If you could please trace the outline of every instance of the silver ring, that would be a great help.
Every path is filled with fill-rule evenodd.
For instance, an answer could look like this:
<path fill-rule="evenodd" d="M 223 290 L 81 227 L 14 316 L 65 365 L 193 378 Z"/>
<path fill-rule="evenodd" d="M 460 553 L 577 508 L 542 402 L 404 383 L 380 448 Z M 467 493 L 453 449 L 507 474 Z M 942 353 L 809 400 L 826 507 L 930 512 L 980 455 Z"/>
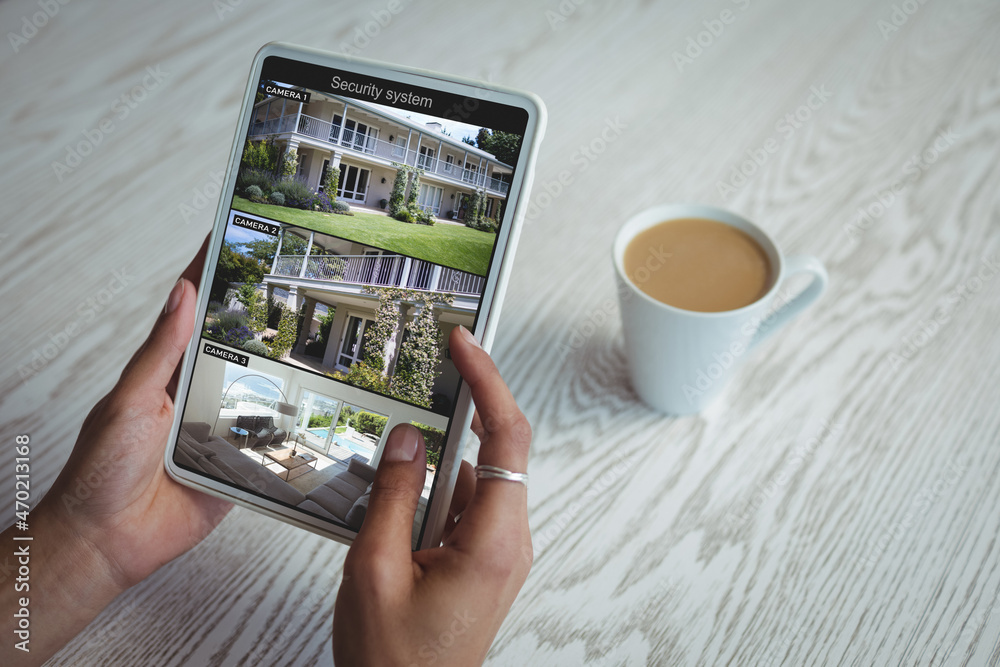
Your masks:
<path fill-rule="evenodd" d="M 528 473 L 519 473 L 507 470 L 496 466 L 486 465 L 477 465 L 475 469 L 477 478 L 486 479 L 498 479 L 520 483 L 527 487 Z"/>

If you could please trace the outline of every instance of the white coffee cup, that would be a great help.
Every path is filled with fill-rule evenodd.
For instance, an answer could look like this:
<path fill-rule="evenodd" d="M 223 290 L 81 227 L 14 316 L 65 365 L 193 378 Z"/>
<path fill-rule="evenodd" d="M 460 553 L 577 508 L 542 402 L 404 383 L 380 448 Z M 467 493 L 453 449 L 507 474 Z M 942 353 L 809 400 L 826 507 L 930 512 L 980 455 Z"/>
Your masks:
<path fill-rule="evenodd" d="M 615 238 L 613 251 L 627 360 L 633 385 L 640 398 L 652 407 L 668 414 L 685 415 L 699 412 L 717 397 L 738 365 L 756 345 L 787 323 L 819 298 L 827 286 L 828 275 L 821 261 L 811 256 L 784 257 L 772 239 L 756 225 L 736 214 L 712 206 L 683 204 L 665 204 L 648 209 L 630 218 L 622 227 Z M 771 281 L 765 294 L 755 302 L 738 309 L 719 312 L 700 312 L 681 309 L 656 300 L 638 288 L 625 274 L 624 257 L 627 246 L 639 233 L 662 222 L 683 218 L 702 218 L 724 223 L 748 233 L 765 251 L 771 267 Z M 809 285 L 793 299 L 778 293 L 791 275 L 809 272 L 813 277 Z"/>

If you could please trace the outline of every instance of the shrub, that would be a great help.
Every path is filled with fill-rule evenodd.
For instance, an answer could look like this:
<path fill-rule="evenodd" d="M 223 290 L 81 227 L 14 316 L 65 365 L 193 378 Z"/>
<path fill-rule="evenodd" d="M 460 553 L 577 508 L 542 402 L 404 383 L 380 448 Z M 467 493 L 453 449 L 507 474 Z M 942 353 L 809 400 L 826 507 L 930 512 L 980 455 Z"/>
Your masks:
<path fill-rule="evenodd" d="M 355 416 L 353 420 L 354 428 L 360 432 L 380 437 L 387 423 L 388 418 L 365 411 L 360 411 Z"/>
<path fill-rule="evenodd" d="M 444 443 L 445 432 L 443 430 L 417 422 L 412 422 L 412 425 L 422 433 L 425 445 L 428 455 L 428 461 L 430 464 L 430 455 L 439 453 Z"/>
<path fill-rule="evenodd" d="M 388 212 L 390 216 L 396 217 L 400 210 L 404 208 L 405 191 L 408 173 L 408 169 L 399 164 L 393 164 L 398 168 L 396 173 L 388 204 Z"/>
<path fill-rule="evenodd" d="M 247 188 L 251 186 L 257 186 L 261 192 L 270 192 L 273 188 L 275 182 L 275 178 L 273 172 L 257 169 L 243 168 L 238 173 L 236 183 L 236 191 L 246 195 Z"/>
<path fill-rule="evenodd" d="M 277 328 L 281 317 L 285 307 L 282 303 L 278 302 L 273 296 L 267 297 L 267 328 Z"/>
<path fill-rule="evenodd" d="M 427 464 L 436 468 L 436 467 L 440 465 L 440 453 L 438 452 L 427 450 L 426 453 L 426 460 Z"/>
<path fill-rule="evenodd" d="M 271 140 L 262 140 L 258 142 L 252 142 L 248 140 L 245 144 L 244 150 L 241 159 L 241 166 L 254 170 L 274 172 L 276 168 L 280 150 Z"/>
<path fill-rule="evenodd" d="M 407 199 L 407 208 L 412 208 L 417 205 L 417 201 L 420 182 L 420 177 L 423 172 L 419 169 L 413 169 L 413 176 Z"/>
<path fill-rule="evenodd" d="M 384 198 L 379 200 L 379 205 L 382 210 L 386 209 L 388 203 L 387 199 Z"/>
<path fill-rule="evenodd" d="M 267 301 L 263 299 L 258 291 L 254 289 L 252 298 L 249 304 L 247 304 L 247 326 L 255 333 L 262 333 L 267 327 Z"/>
<path fill-rule="evenodd" d="M 246 325 L 246 314 L 236 310 L 228 310 L 218 313 L 216 323 L 223 332 L 237 327 Z"/>
<path fill-rule="evenodd" d="M 335 308 L 329 308 L 326 315 L 319 318 L 319 325 L 316 340 L 325 344 L 329 339 L 330 333 L 335 314 Z"/>
<path fill-rule="evenodd" d="M 226 331 L 222 341 L 233 347 L 242 348 L 246 342 L 254 337 L 253 332 L 245 325 L 240 326 Z"/>
<path fill-rule="evenodd" d="M 262 189 L 256 185 L 251 185 L 245 189 L 245 194 L 249 200 L 256 202 L 264 199 Z"/>
<path fill-rule="evenodd" d="M 350 214 L 350 206 L 346 202 L 340 201 L 335 201 L 332 205 L 332 209 L 334 213 L 341 214 Z"/>
<path fill-rule="evenodd" d="M 256 294 L 259 298 L 259 293 L 255 284 L 247 282 L 242 284 L 236 291 L 236 298 L 244 307 L 248 309 L 254 300 Z"/>
<path fill-rule="evenodd" d="M 388 393 L 388 379 L 382 374 L 381 369 L 377 369 L 371 366 L 362 360 L 357 362 L 352 365 L 344 379 L 349 383 L 360 388 L 384 394 Z"/>
<path fill-rule="evenodd" d="M 280 206 L 284 206 L 285 202 L 285 198 L 283 194 L 279 191 L 274 191 L 269 195 L 268 199 L 272 204 Z"/>
<path fill-rule="evenodd" d="M 407 209 L 413 222 L 426 225 L 434 225 L 435 221 L 432 213 L 423 209 L 419 206 L 414 204 Z"/>
<path fill-rule="evenodd" d="M 330 427 L 332 422 L 333 415 L 311 415 L 308 424 L 308 428 L 315 428 Z"/>
<path fill-rule="evenodd" d="M 323 184 L 323 193 L 326 194 L 331 201 L 335 200 L 337 191 L 339 187 L 340 172 L 339 168 L 330 168 L 327 172 L 325 180 Z"/>
<path fill-rule="evenodd" d="M 413 223 L 413 217 L 411 211 L 407 208 L 402 208 L 392 216 L 397 220 L 407 223 Z"/>
<path fill-rule="evenodd" d="M 298 166 L 298 161 L 297 150 L 293 148 L 286 151 L 282 157 L 280 173 L 283 180 L 292 178 L 296 173 Z"/>
<path fill-rule="evenodd" d="M 287 179 L 274 184 L 274 191 L 279 192 L 285 197 L 285 206 L 307 210 L 312 210 L 316 199 L 316 195 L 303 180 L 296 179 Z"/>
<path fill-rule="evenodd" d="M 331 201 L 326 192 L 322 192 L 315 195 L 313 206 L 314 209 L 322 212 L 331 212 L 333 208 Z"/>
<path fill-rule="evenodd" d="M 268 356 L 270 351 L 264 342 L 251 338 L 242 345 L 242 349 L 247 352 L 263 356 Z"/>
<path fill-rule="evenodd" d="M 270 356 L 275 359 L 280 359 L 288 355 L 291 351 L 296 342 L 296 332 L 297 316 L 294 310 L 285 307 L 280 320 L 277 333 L 271 346 Z"/>
<path fill-rule="evenodd" d="M 338 428 L 342 426 L 346 425 L 352 416 L 356 411 L 352 406 L 348 405 L 344 405 L 341 410 L 338 420 L 337 425 Z"/>
<path fill-rule="evenodd" d="M 425 300 L 419 312 L 405 327 L 410 336 L 405 337 L 401 348 L 391 384 L 391 394 L 401 399 L 427 408 L 431 408 L 431 397 L 434 381 L 441 372 L 438 367 L 441 341 L 441 333 L 434 315 L 432 301 Z"/>

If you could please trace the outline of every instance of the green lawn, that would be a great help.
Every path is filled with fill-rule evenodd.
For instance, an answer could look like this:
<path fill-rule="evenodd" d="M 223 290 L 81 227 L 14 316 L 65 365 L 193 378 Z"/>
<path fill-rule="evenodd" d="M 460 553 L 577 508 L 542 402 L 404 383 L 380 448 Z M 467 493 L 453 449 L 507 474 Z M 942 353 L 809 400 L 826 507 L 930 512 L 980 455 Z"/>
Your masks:
<path fill-rule="evenodd" d="M 386 216 L 363 212 L 354 212 L 353 216 L 317 212 L 252 202 L 237 196 L 233 200 L 233 208 L 259 216 L 303 227 L 367 245 L 418 258 L 482 276 L 486 274 L 496 234 L 475 230 L 467 227 L 439 223 L 433 226 L 405 223 Z"/>

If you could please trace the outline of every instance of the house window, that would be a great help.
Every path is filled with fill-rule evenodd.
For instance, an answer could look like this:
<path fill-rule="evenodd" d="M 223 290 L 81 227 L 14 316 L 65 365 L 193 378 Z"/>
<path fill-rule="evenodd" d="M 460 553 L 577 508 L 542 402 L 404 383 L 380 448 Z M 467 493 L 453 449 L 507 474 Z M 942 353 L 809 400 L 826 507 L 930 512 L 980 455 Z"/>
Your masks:
<path fill-rule="evenodd" d="M 364 357 L 364 346 L 366 342 L 366 335 L 370 327 L 374 324 L 374 320 L 364 317 L 351 315 L 348 321 L 343 335 L 341 347 L 337 363 L 348 368 Z"/>
<path fill-rule="evenodd" d="M 443 196 L 443 188 L 421 183 L 419 190 L 417 202 L 425 211 L 430 211 L 436 215 L 440 212 L 440 207 Z"/>
<path fill-rule="evenodd" d="M 329 134 L 329 141 L 332 143 L 337 143 L 339 139 L 340 131 L 343 118 L 341 115 L 334 115 Z"/>
<path fill-rule="evenodd" d="M 249 372 L 246 367 L 226 362 L 226 367 L 222 392 L 220 396 L 221 410 L 234 411 L 229 414 L 273 416 L 280 420 L 281 416 L 274 408 L 277 402 L 283 401 L 284 379 L 257 372 Z"/>
<path fill-rule="evenodd" d="M 421 146 L 419 150 L 418 163 L 418 167 L 428 169 L 433 162 L 435 154 L 435 150 L 426 146 Z"/>
<path fill-rule="evenodd" d="M 323 165 L 319 182 L 319 186 L 318 191 L 322 191 L 328 175 L 330 167 L 330 159 L 324 159 Z"/>
<path fill-rule="evenodd" d="M 362 152 L 370 153 L 374 153 L 379 129 L 348 119 L 345 124 L 341 144 Z"/>
<path fill-rule="evenodd" d="M 454 155 L 448 155 L 445 159 L 445 164 L 444 169 L 445 173 L 452 173 L 454 165 Z"/>
<path fill-rule="evenodd" d="M 392 153 L 393 157 L 397 157 L 405 159 L 406 153 L 406 147 L 407 139 L 401 136 L 395 138 L 395 142 Z"/>
<path fill-rule="evenodd" d="M 370 170 L 357 167 L 352 165 L 344 167 L 342 164 L 342 175 L 339 189 L 337 194 L 339 198 L 362 202 L 364 202 L 366 197 L 370 176 Z"/>

